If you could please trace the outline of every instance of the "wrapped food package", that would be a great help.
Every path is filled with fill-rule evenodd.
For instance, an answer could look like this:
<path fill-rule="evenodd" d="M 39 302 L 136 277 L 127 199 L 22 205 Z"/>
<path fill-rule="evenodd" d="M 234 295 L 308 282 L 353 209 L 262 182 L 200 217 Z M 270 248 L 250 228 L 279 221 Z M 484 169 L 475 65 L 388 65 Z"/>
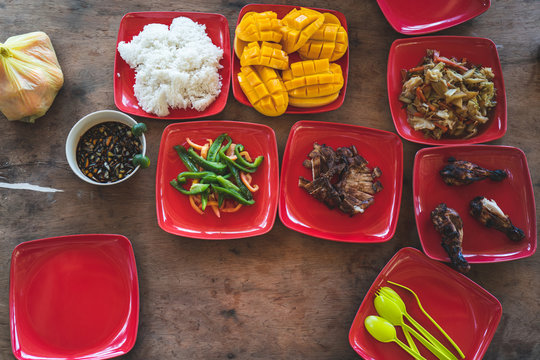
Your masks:
<path fill-rule="evenodd" d="M 44 32 L 32 32 L 26 34 L 10 37 L 4 44 L 0 43 L 0 111 L 10 120 L 17 120 L 32 123 L 47 112 L 64 82 L 63 74 L 50 39 Z"/>

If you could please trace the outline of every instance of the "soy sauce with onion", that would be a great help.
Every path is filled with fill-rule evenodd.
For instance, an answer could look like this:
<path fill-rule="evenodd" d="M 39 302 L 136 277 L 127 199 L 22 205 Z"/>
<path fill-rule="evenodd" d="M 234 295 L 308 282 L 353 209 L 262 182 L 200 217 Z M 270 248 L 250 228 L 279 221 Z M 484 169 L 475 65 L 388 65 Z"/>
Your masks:
<path fill-rule="evenodd" d="M 95 125 L 83 134 L 78 143 L 76 153 L 77 164 L 85 176 L 97 182 L 104 183 L 116 182 L 124 178 L 134 171 L 136 167 L 132 162 L 134 155 L 142 153 L 142 144 L 140 138 L 132 134 L 131 128 L 128 125 L 118 122 L 109 121 Z"/>

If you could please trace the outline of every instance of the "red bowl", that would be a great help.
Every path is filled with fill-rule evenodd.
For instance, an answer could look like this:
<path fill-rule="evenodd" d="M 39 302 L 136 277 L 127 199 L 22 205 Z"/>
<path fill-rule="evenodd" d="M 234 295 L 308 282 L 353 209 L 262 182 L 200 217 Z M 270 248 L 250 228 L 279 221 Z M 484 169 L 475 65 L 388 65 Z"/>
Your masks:
<path fill-rule="evenodd" d="M 488 10 L 490 6 L 490 0 L 456 0 L 452 1 L 440 0 L 420 0 L 412 1 L 390 0 L 377 0 L 378 4 L 387 20 L 396 31 L 408 35 L 419 35 L 439 31 L 460 24 L 477 16 Z"/>
<path fill-rule="evenodd" d="M 302 108 L 291 106 L 288 107 L 285 113 L 290 114 L 305 114 L 326 112 L 334 110 L 338 108 L 343 104 L 345 96 L 348 76 L 349 58 L 349 48 L 346 52 L 340 59 L 334 62 L 341 66 L 343 72 L 344 84 L 337 99 L 332 103 L 322 106 L 310 108 Z M 236 26 L 239 24 L 243 16 L 248 12 L 257 12 L 272 11 L 276 13 L 278 18 L 282 18 L 294 8 L 298 8 L 301 6 L 283 5 L 259 4 L 248 4 L 241 9 Z M 239 59 L 232 50 L 232 88 L 235 99 L 245 105 L 252 107 L 252 106 L 240 87 L 238 80 L 237 75 L 241 67 Z M 336 16 L 339 20 L 346 31 L 348 31 L 346 19 L 344 15 L 338 11 L 332 10 L 307 7 L 320 12 L 327 12 Z M 289 55 L 289 63 L 301 61 L 298 54 L 295 52 Z"/>
<path fill-rule="evenodd" d="M 400 136 L 407 140 L 418 143 L 430 145 L 445 145 L 468 144 L 487 142 L 501 138 L 506 133 L 507 125 L 507 112 L 506 97 L 502 71 L 496 46 L 491 40 L 483 38 L 451 36 L 431 36 L 402 39 L 398 39 L 392 44 L 389 55 L 387 77 L 388 94 L 391 112 L 395 127 Z M 416 131 L 408 124 L 406 110 L 399 98 L 402 88 L 401 70 L 416 67 L 426 54 L 426 49 L 434 49 L 439 50 L 442 56 L 461 58 L 466 57 L 469 62 L 487 67 L 491 67 L 495 75 L 493 80 L 497 93 L 496 97 L 497 105 L 489 115 L 490 121 L 481 127 L 478 135 L 468 139 L 443 139 L 437 140 L 425 137 L 421 131 Z"/>
<path fill-rule="evenodd" d="M 502 307 L 498 300 L 491 294 L 468 278 L 445 265 L 428 258 L 418 250 L 411 248 L 404 248 L 397 252 L 382 270 L 367 293 L 352 324 L 349 334 L 349 341 L 354 350 L 366 360 L 390 359 L 395 360 L 412 358 L 396 344 L 379 342 L 368 333 L 364 325 L 365 318 L 370 315 L 378 315 L 373 304 L 376 290 L 385 285 L 395 290 L 404 301 L 408 313 L 433 335 L 459 359 L 459 356 L 451 344 L 419 309 L 416 300 L 410 292 L 387 282 L 392 281 L 408 287 L 417 294 L 423 307 L 454 341 L 464 353 L 466 359 L 479 360 L 483 357 L 494 335 L 502 315 Z M 419 351 L 428 360 L 437 360 L 435 356 L 416 341 Z M 396 328 L 398 338 L 406 343 L 401 328 Z"/>
<path fill-rule="evenodd" d="M 429 258 L 449 262 L 449 257 L 442 247 L 440 234 L 436 231 L 431 221 L 430 213 L 439 203 L 444 202 L 459 213 L 463 221 L 464 234 L 463 245 L 463 254 L 469 263 L 487 263 L 513 260 L 533 255 L 537 246 L 536 212 L 533 188 L 525 155 L 519 148 L 505 146 L 475 145 L 466 146 L 448 146 L 422 149 L 416 153 L 413 174 L 413 192 L 416 221 L 419 237 L 424 251 Z M 469 215 L 469 202 L 477 196 L 482 196 L 495 200 L 500 207 L 511 219 L 513 224 L 524 231 L 526 238 L 519 242 L 510 241 L 502 232 L 486 227 Z M 444 183 L 438 172 L 446 165 L 449 157 L 469 161 L 489 169 L 507 169 L 509 177 L 499 182 L 485 180 L 462 186 L 449 186 Z"/>
<path fill-rule="evenodd" d="M 10 288 L 10 316 L 12 351 L 18 360 L 55 359 L 106 359 L 125 354 L 133 347 L 137 334 L 139 306 L 137 271 L 132 246 L 128 239 L 120 235 L 95 234 L 64 236 L 23 242 L 14 249 L 11 261 Z"/>
<path fill-rule="evenodd" d="M 133 12 L 125 14 L 121 21 L 118 34 L 114 68 L 114 99 L 116 106 L 122 111 L 134 115 L 149 118 L 172 120 L 179 119 L 190 119 L 210 116 L 220 113 L 224 108 L 227 101 L 230 85 L 231 61 L 231 48 L 228 22 L 224 16 L 219 14 L 192 12 Z M 181 16 L 186 17 L 198 23 L 206 26 L 206 32 L 214 44 L 223 50 L 223 57 L 220 63 L 223 67 L 219 71 L 222 81 L 222 87 L 220 93 L 213 103 L 208 106 L 205 110 L 200 112 L 194 109 L 170 109 L 169 115 L 162 117 L 144 111 L 139 105 L 134 93 L 133 88 L 135 81 L 135 72 L 121 57 L 118 51 L 118 43 L 122 41 L 128 42 L 142 31 L 145 25 L 155 23 L 170 25 L 173 19 Z"/>
<path fill-rule="evenodd" d="M 374 243 L 388 241 L 395 234 L 401 198 L 403 170 L 403 149 L 401 140 L 394 133 L 352 125 L 310 121 L 299 121 L 292 128 L 286 146 L 282 164 L 279 209 L 280 218 L 284 225 L 296 231 L 312 236 L 330 240 L 358 243 Z M 379 167 L 383 175 L 379 178 L 384 188 L 375 195 L 375 202 L 362 214 L 357 214 L 352 217 L 336 209 L 331 209 L 311 196 L 303 189 L 298 186 L 298 177 L 312 178 L 311 171 L 305 168 L 302 164 L 313 147 L 314 141 L 334 148 L 355 145 L 358 151 L 369 163 L 370 167 Z"/>
<path fill-rule="evenodd" d="M 170 233 L 186 237 L 205 239 L 223 239 L 240 238 L 261 235 L 271 230 L 275 220 L 278 196 L 279 165 L 275 133 L 270 127 L 258 124 L 233 121 L 200 121 L 171 124 L 165 129 L 162 136 L 158 158 L 156 180 L 156 200 L 158 224 L 164 230 Z M 209 208 L 204 215 L 197 214 L 190 206 L 188 196 L 181 194 L 168 183 L 181 172 L 187 170 L 173 148 L 176 145 L 187 146 L 186 137 L 197 143 L 204 143 L 207 138 L 215 139 L 222 133 L 228 133 L 235 143 L 242 143 L 252 156 L 264 155 L 264 161 L 253 175 L 253 184 L 258 184 L 260 189 L 254 194 L 255 205 L 245 206 L 235 213 L 224 213 L 218 219 Z"/>

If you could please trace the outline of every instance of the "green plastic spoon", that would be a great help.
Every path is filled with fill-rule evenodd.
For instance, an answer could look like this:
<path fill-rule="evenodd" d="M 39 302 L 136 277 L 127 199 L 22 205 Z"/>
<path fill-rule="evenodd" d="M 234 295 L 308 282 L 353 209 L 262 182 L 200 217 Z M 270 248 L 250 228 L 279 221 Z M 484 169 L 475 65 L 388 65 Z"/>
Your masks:
<path fill-rule="evenodd" d="M 381 317 L 387 320 L 392 324 L 401 326 L 405 332 L 413 334 L 418 340 L 440 360 L 450 360 L 457 359 L 454 357 L 449 357 L 446 352 L 442 348 L 433 344 L 420 335 L 418 332 L 403 322 L 403 313 L 395 302 L 390 298 L 381 293 L 375 299 L 374 304 L 377 311 Z"/>
<path fill-rule="evenodd" d="M 395 327 L 388 321 L 380 317 L 376 316 L 369 316 L 365 318 L 364 324 L 367 330 L 376 340 L 387 343 L 388 342 L 395 342 L 403 349 L 417 360 L 427 360 L 419 354 L 415 352 L 397 338 L 396 333 Z"/>
<path fill-rule="evenodd" d="M 419 324 L 407 313 L 405 304 L 399 295 L 392 289 L 388 287 L 384 287 L 380 290 L 387 295 L 392 297 L 396 303 L 400 308 L 404 315 L 420 332 L 423 335 L 432 343 L 436 346 L 441 343 L 437 340 Z M 465 358 L 465 357 L 461 350 L 450 337 L 435 321 L 423 308 L 417 295 L 410 289 L 404 286 L 394 282 L 388 280 L 388 283 L 401 287 L 411 292 L 415 297 L 418 303 L 420 309 L 448 340 L 454 347 L 461 357 L 461 358 Z M 444 348 L 451 356 L 455 358 L 453 354 L 450 353 L 448 349 Z"/>
<path fill-rule="evenodd" d="M 374 305 L 378 314 L 382 317 L 389 321 L 392 325 L 397 326 L 401 326 L 406 339 L 410 348 L 414 351 L 418 353 L 419 352 L 409 332 L 404 326 L 405 325 L 401 312 L 390 311 L 387 305 L 390 300 L 383 297 L 384 295 L 378 291 L 374 301 Z"/>

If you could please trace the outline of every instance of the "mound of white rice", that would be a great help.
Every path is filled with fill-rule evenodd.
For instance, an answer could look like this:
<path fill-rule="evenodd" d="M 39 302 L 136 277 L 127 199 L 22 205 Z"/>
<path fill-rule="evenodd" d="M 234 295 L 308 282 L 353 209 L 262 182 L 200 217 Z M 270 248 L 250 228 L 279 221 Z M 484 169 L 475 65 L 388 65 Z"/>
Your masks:
<path fill-rule="evenodd" d="M 134 93 L 142 109 L 147 112 L 162 116 L 169 115 L 169 107 L 186 109 L 191 107 L 201 112 L 208 107 L 220 93 L 222 84 L 218 70 L 222 67 L 219 63 L 223 56 L 223 50 L 213 44 L 205 31 L 206 27 L 185 17 L 174 18 L 170 28 L 162 24 L 150 24 L 145 26 L 143 30 L 128 43 L 122 41 L 117 45 L 120 56 L 136 71 Z"/>

